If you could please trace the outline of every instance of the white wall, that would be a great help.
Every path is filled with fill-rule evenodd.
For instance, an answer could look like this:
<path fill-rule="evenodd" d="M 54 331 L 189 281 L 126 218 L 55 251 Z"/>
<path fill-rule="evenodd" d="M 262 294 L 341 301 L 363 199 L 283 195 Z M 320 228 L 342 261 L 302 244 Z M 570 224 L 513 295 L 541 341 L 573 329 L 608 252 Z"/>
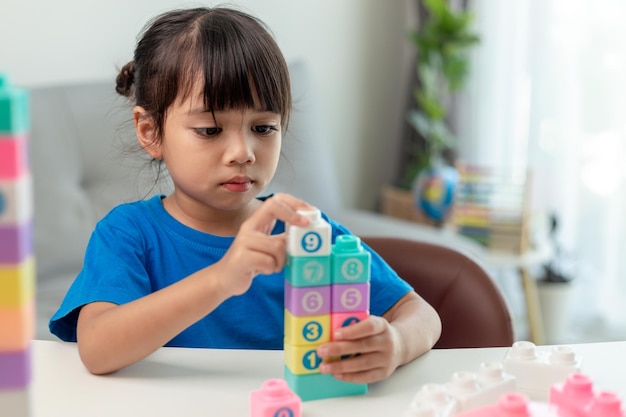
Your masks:
<path fill-rule="evenodd" d="M 339 181 L 346 206 L 374 208 L 380 186 L 390 180 L 394 171 L 390 165 L 397 149 L 392 143 L 402 117 L 399 113 L 404 95 L 400 93 L 401 56 L 405 39 L 405 0 L 323 0 L 302 2 L 290 0 L 242 0 L 232 2 L 264 20 L 271 28 L 288 60 L 303 59 L 310 65 L 322 110 L 321 134 L 331 135 L 339 174 Z M 117 68 L 131 59 L 137 35 L 148 19 L 161 12 L 174 7 L 221 4 L 217 1 L 197 2 L 184 2 L 169 0 L 104 0 L 96 1 L 74 0 L 0 0 L 0 70 L 8 72 L 15 84 L 31 86 L 89 80 L 114 79 Z"/>

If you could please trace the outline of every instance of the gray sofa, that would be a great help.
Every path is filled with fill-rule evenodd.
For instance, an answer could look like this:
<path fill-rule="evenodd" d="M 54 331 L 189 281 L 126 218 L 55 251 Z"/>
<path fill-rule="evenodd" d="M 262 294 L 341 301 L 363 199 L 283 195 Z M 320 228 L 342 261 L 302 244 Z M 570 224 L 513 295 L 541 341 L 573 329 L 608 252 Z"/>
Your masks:
<path fill-rule="evenodd" d="M 170 185 L 164 180 L 154 189 L 154 176 L 144 155 L 131 151 L 128 145 L 135 142 L 129 104 L 115 93 L 112 81 L 37 88 L 31 90 L 32 104 L 32 123 L 30 153 L 34 182 L 35 211 L 34 224 L 38 275 L 37 290 L 37 339 L 51 339 L 47 326 L 48 320 L 58 306 L 68 287 L 82 266 L 84 249 L 97 220 L 119 203 L 140 199 L 159 192 L 167 193 Z M 436 243 L 463 251 L 479 258 L 481 249 L 465 239 L 443 232 L 365 211 L 346 209 L 341 206 L 327 135 L 320 131 L 315 100 L 310 85 L 306 67 L 300 63 L 290 65 L 296 107 L 283 147 L 284 156 L 275 179 L 267 192 L 282 191 L 292 193 L 319 207 L 359 235 L 382 236 L 396 236 Z"/>

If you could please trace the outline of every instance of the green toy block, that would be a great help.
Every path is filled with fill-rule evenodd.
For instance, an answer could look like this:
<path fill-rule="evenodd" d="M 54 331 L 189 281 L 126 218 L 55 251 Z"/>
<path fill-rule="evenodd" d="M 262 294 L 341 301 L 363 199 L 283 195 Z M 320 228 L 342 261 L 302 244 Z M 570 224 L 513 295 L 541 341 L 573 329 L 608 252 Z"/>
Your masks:
<path fill-rule="evenodd" d="M 351 235 L 339 235 L 336 240 L 331 253 L 332 280 L 333 284 L 364 283 L 369 282 L 370 278 L 370 274 L 371 254 L 362 247 L 361 241 L 357 236 Z"/>
<path fill-rule="evenodd" d="M 4 75 L 0 73 L 0 135 L 9 135 L 22 133 L 30 129 L 29 104 L 29 96 L 27 90 L 20 88 L 11 86 L 8 78 Z"/>
<path fill-rule="evenodd" d="M 331 284 L 331 262 L 329 256 L 311 257 L 304 257 L 287 255 L 287 260 L 285 268 L 285 279 L 294 287 L 326 286 Z"/>
<path fill-rule="evenodd" d="M 307 401 L 330 398 L 366 394 L 368 390 L 367 384 L 359 384 L 346 382 L 335 379 L 332 375 L 315 373 L 317 374 L 298 375 L 294 374 L 285 365 L 284 370 L 284 377 L 292 391 L 296 393 L 303 401 Z"/>

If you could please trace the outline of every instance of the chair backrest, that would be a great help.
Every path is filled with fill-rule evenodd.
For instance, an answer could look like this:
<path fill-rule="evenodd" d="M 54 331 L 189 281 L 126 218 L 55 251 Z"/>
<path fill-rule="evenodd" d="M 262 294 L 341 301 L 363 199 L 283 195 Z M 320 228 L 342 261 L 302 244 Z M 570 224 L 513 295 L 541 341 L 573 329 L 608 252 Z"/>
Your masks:
<path fill-rule="evenodd" d="M 514 343 L 513 325 L 509 309 L 499 289 L 487 272 L 476 262 L 467 256 L 450 248 L 413 240 L 396 238 L 362 236 L 362 240 L 388 262 L 393 269 L 414 288 L 416 292 L 434 307 L 442 320 L 442 335 L 434 348 L 508 347 Z"/>

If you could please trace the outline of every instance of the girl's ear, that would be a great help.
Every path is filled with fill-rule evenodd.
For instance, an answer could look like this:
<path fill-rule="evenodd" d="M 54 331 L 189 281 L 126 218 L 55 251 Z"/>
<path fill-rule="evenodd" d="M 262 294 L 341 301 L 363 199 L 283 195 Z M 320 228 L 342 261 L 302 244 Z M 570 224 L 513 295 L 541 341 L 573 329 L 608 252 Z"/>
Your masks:
<path fill-rule="evenodd" d="M 159 159 L 163 156 L 160 144 L 157 137 L 157 131 L 154 124 L 154 120 L 142 106 L 136 106 L 133 110 L 133 118 L 138 141 L 142 148 L 154 159 Z"/>

